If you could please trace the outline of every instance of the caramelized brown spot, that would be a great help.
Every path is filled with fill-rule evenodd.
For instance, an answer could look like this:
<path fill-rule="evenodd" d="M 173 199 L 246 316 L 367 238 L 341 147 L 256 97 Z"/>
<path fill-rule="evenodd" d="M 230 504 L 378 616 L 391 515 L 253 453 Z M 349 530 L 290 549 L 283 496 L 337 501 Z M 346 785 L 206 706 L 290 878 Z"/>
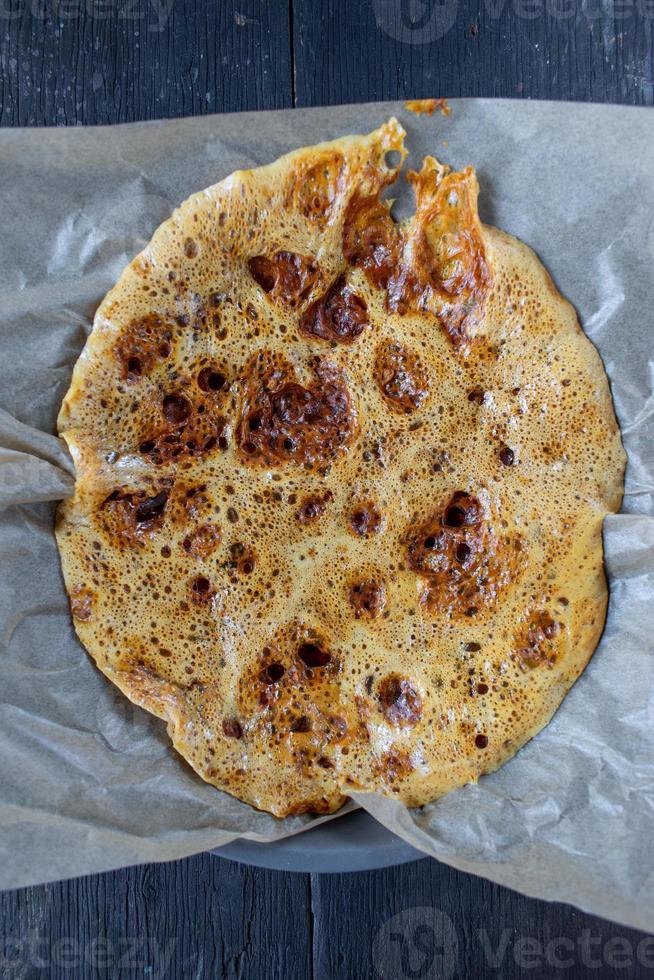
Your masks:
<path fill-rule="evenodd" d="M 194 521 L 199 519 L 207 513 L 210 508 L 211 503 L 206 484 L 190 485 L 178 481 L 175 486 L 174 498 L 171 502 L 171 516 L 176 523 L 186 526 L 189 520 Z"/>
<path fill-rule="evenodd" d="M 261 670 L 260 675 L 261 681 L 266 685 L 272 685 L 277 683 L 281 680 L 285 673 L 285 668 L 280 662 L 272 662 Z"/>
<path fill-rule="evenodd" d="M 401 250 L 401 240 L 399 231 L 390 215 L 388 205 L 375 195 L 364 197 L 355 194 L 348 205 L 345 217 L 343 236 L 343 253 L 349 263 L 363 269 L 374 286 L 385 290 L 399 261 Z"/>
<path fill-rule="evenodd" d="M 295 308 L 307 299 L 319 275 L 318 271 L 310 258 L 286 251 L 279 251 L 271 257 L 257 256 L 250 259 L 248 265 L 250 273 L 260 287 L 274 300 Z"/>
<path fill-rule="evenodd" d="M 242 727 L 239 721 L 233 717 L 229 719 L 224 719 L 222 723 L 222 727 L 224 735 L 230 738 L 241 739 L 243 735 Z"/>
<path fill-rule="evenodd" d="M 298 656 L 307 667 L 312 668 L 320 668 L 328 665 L 332 659 L 330 654 L 317 644 L 309 642 L 306 642 L 301 644 L 298 650 Z"/>
<path fill-rule="evenodd" d="M 253 555 L 245 555 L 238 563 L 237 567 L 239 572 L 247 575 L 251 574 L 254 570 L 256 562 Z"/>
<path fill-rule="evenodd" d="M 99 516 L 112 541 L 120 547 L 130 547 L 143 546 L 148 538 L 153 537 L 155 531 L 161 526 L 170 490 L 165 489 L 150 498 L 143 491 L 128 493 L 118 490 L 109 495 L 100 506 Z"/>
<path fill-rule="evenodd" d="M 491 281 L 477 209 L 477 185 L 473 170 L 468 168 L 452 174 L 437 165 L 433 159 L 426 158 L 420 173 L 410 172 L 406 178 L 413 184 L 416 195 L 416 211 L 411 230 L 411 261 L 389 285 L 389 306 L 401 313 L 408 309 L 429 310 L 438 316 L 453 343 L 459 344 L 467 340 L 467 323 L 469 316 L 486 295 Z"/>
<path fill-rule="evenodd" d="M 456 560 L 461 563 L 465 563 L 471 554 L 471 546 L 463 542 L 458 545 L 456 549 L 455 556 Z"/>
<path fill-rule="evenodd" d="M 378 617 L 384 610 L 386 603 L 386 591 L 384 585 L 380 582 L 372 580 L 357 582 L 350 587 L 350 602 L 355 614 L 356 618 L 366 618 L 373 619 Z"/>
<path fill-rule="evenodd" d="M 188 418 L 191 413 L 191 405 L 187 398 L 177 393 L 165 395 L 163 400 L 162 407 L 164 418 L 172 425 L 176 426 L 182 423 Z"/>
<path fill-rule="evenodd" d="M 209 367 L 205 367 L 198 373 L 197 382 L 200 389 L 205 392 L 217 392 L 223 390 L 227 384 L 226 376 L 219 370 Z"/>
<path fill-rule="evenodd" d="M 297 518 L 301 524 L 309 523 L 315 520 L 324 514 L 333 496 L 332 491 L 327 491 L 321 495 L 314 495 L 305 497 L 297 513 Z"/>
<path fill-rule="evenodd" d="M 193 238 L 187 237 L 184 242 L 184 253 L 187 258 L 195 258 L 199 253 L 199 248 L 198 244 Z"/>
<path fill-rule="evenodd" d="M 277 278 L 277 272 L 274 261 L 263 256 L 258 256 L 250 259 L 248 265 L 250 273 L 257 283 L 266 293 L 271 293 L 276 284 Z"/>
<path fill-rule="evenodd" d="M 523 670 L 535 668 L 544 665 L 552 665 L 556 659 L 557 650 L 554 642 L 562 626 L 543 611 L 531 617 L 527 625 L 526 629 L 522 630 L 517 639 L 518 645 L 513 658 Z"/>
<path fill-rule="evenodd" d="M 546 639 L 552 639 L 559 632 L 560 626 L 559 624 L 548 617 L 543 617 L 538 627 L 538 637 L 541 630 Z"/>
<path fill-rule="evenodd" d="M 211 400 L 206 400 L 198 391 L 193 391 L 193 398 L 174 390 L 163 397 L 161 405 L 161 420 L 148 431 L 143 433 L 139 446 L 140 451 L 148 456 L 156 465 L 171 461 L 178 461 L 188 456 L 202 456 L 210 452 L 218 445 L 226 444 L 225 432 L 227 427 L 226 419 L 215 411 L 215 406 Z"/>
<path fill-rule="evenodd" d="M 479 524 L 482 517 L 481 507 L 478 500 L 474 496 L 458 490 L 452 497 L 450 502 L 445 510 L 443 521 L 446 526 L 451 527 L 461 527 L 466 526 L 471 527 Z"/>
<path fill-rule="evenodd" d="M 289 198 L 301 214 L 321 227 L 325 226 L 332 218 L 337 198 L 343 182 L 344 163 L 340 153 L 328 152 L 321 155 L 317 161 L 293 173 L 290 184 Z"/>
<path fill-rule="evenodd" d="M 349 516 L 349 525 L 352 532 L 358 536 L 370 536 L 379 532 L 382 526 L 382 514 L 373 502 L 366 502 L 356 507 Z"/>
<path fill-rule="evenodd" d="M 311 785 L 325 783 L 323 769 L 330 768 L 335 745 L 346 752 L 368 735 L 360 724 L 354 705 L 343 703 L 341 696 L 339 661 L 334 654 L 330 654 L 328 644 L 299 621 L 293 620 L 270 630 L 268 642 L 256 664 L 245 666 L 238 680 L 236 716 L 248 719 L 247 730 L 249 742 L 258 746 L 273 767 L 278 767 L 280 778 L 284 772 L 292 779 L 305 780 Z"/>
<path fill-rule="evenodd" d="M 376 356 L 374 371 L 375 379 L 387 404 L 395 410 L 404 413 L 413 412 L 423 404 L 429 392 L 429 378 L 417 355 L 397 342 L 386 341 L 379 346 Z"/>
<path fill-rule="evenodd" d="M 90 621 L 93 617 L 93 608 L 96 597 L 95 593 L 90 589 L 84 586 L 78 586 L 70 592 L 70 605 L 72 614 L 75 619 L 82 622 Z"/>
<path fill-rule="evenodd" d="M 143 376 L 149 374 L 156 363 L 167 358 L 170 354 L 173 331 L 172 325 L 153 313 L 131 322 L 123 331 L 114 349 L 115 356 L 121 365 L 123 377 L 129 381 L 136 381 Z"/>
<path fill-rule="evenodd" d="M 135 516 L 137 524 L 144 525 L 150 525 L 159 519 L 162 515 L 166 505 L 169 494 L 166 489 L 153 497 L 144 499 L 137 504 Z"/>
<path fill-rule="evenodd" d="M 422 711 L 422 698 L 408 680 L 397 674 L 391 674 L 382 680 L 378 689 L 378 699 L 381 711 L 391 723 L 402 727 L 415 725 L 419 721 Z"/>
<path fill-rule="evenodd" d="M 191 583 L 191 593 L 193 600 L 197 603 L 204 603 L 208 602 L 212 599 L 214 594 L 209 579 L 203 576 L 197 576 Z"/>
<path fill-rule="evenodd" d="M 216 524 L 208 523 L 199 527 L 192 532 L 183 540 L 182 545 L 186 552 L 197 558 L 205 559 L 219 546 L 221 539 L 221 533 L 220 529 Z"/>
<path fill-rule="evenodd" d="M 429 312 L 437 316 L 453 342 L 458 345 L 468 339 L 467 326 L 470 316 L 485 295 L 490 284 L 490 279 L 476 206 L 477 185 L 471 168 L 451 175 L 431 158 L 427 158 L 421 172 L 407 174 L 416 191 L 416 214 L 403 235 L 395 228 L 396 243 L 394 249 L 382 248 L 378 262 L 371 261 L 370 250 L 365 264 L 358 255 L 356 263 L 363 266 L 374 284 L 387 290 L 387 304 L 390 309 L 402 315 L 412 310 Z M 391 236 L 387 217 L 384 225 L 387 238 Z M 383 210 L 383 205 L 378 200 L 377 208 Z"/>
<path fill-rule="evenodd" d="M 463 491 L 456 491 L 444 506 L 416 529 L 410 531 L 407 540 L 407 556 L 409 567 L 426 578 L 426 590 L 422 600 L 429 605 L 468 616 L 474 616 L 481 610 L 486 613 L 495 602 L 501 588 L 519 572 L 521 557 L 521 539 L 517 536 L 498 541 L 493 530 L 487 524 L 480 504 L 476 497 Z"/>
<path fill-rule="evenodd" d="M 305 801 L 291 806 L 286 812 L 286 816 L 301 815 L 307 813 L 313 813 L 317 814 L 326 813 L 331 813 L 333 810 L 333 804 L 326 797 L 322 797 Z"/>
<path fill-rule="evenodd" d="M 344 717 L 338 716 L 331 715 L 328 719 L 330 725 L 339 737 L 345 735 L 348 730 L 348 725 Z"/>
<path fill-rule="evenodd" d="M 301 333 L 335 343 L 351 343 L 360 335 L 368 323 L 366 302 L 351 289 L 344 276 L 340 276 L 323 297 L 311 304 L 301 318 L 299 326 Z"/>
<path fill-rule="evenodd" d="M 468 325 L 471 317 L 487 293 L 491 280 L 477 208 L 477 183 L 471 167 L 453 174 L 428 156 L 420 173 L 410 172 L 407 176 L 416 192 L 416 214 L 404 231 L 400 231 L 390 216 L 388 204 L 381 200 L 378 193 L 355 194 L 349 202 L 344 219 L 343 251 L 347 261 L 363 269 L 373 285 L 387 291 L 387 307 L 401 315 L 411 311 L 432 313 L 437 316 L 453 343 L 459 345 L 468 339 Z"/>
<path fill-rule="evenodd" d="M 306 388 L 293 379 L 292 369 L 285 365 L 277 369 L 272 366 L 261 375 L 253 373 L 245 397 L 237 435 L 241 451 L 249 461 L 268 464 L 293 461 L 300 465 L 310 466 L 334 456 L 338 451 L 346 447 L 354 434 L 356 423 L 356 411 L 342 375 L 335 366 L 318 362 L 314 369 L 317 381 Z"/>
<path fill-rule="evenodd" d="M 392 784 L 412 772 L 414 768 L 409 755 L 406 751 L 401 751 L 394 748 L 383 754 L 375 769 L 376 773 L 388 784 Z"/>
<path fill-rule="evenodd" d="M 468 400 L 477 404 L 478 405 L 482 405 L 485 400 L 485 392 L 481 387 L 477 386 L 468 393 Z"/>
<path fill-rule="evenodd" d="M 230 552 L 232 560 L 238 572 L 241 574 L 249 575 L 253 572 L 256 564 L 256 557 L 254 551 L 241 542 L 235 542 L 230 547 Z"/>

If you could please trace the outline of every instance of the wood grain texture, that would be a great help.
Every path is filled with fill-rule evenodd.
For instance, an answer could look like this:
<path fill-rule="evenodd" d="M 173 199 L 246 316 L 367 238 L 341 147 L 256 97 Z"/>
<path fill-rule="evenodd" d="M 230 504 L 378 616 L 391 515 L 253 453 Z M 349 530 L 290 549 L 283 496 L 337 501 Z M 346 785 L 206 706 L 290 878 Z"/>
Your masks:
<path fill-rule="evenodd" d="M 476 980 L 506 980 L 519 977 L 548 978 L 567 976 L 579 980 L 607 980 L 614 977 L 651 978 L 654 973 L 654 939 L 644 941 L 642 934 L 584 914 L 569 906 L 531 900 L 499 886 L 426 859 L 403 866 L 357 875 L 312 875 L 312 904 L 314 920 L 313 975 L 321 980 L 362 980 L 373 977 L 403 980 L 423 978 L 470 978 Z"/>
<path fill-rule="evenodd" d="M 205 854 L 167 865 L 152 865 L 0 894 L 0 976 L 9 980 L 87 980 L 110 977 L 197 980 L 245 978 L 249 980 L 346 980 L 440 978 L 487 980 L 570 976 L 578 980 L 626 977 L 643 980 L 654 975 L 654 939 L 561 905 L 539 902 L 428 860 L 366 874 L 298 875 L 249 868 Z"/>
<path fill-rule="evenodd" d="M 152 865 L 0 894 L 0 920 L 3 940 L 0 944 L 0 976 L 9 980 L 37 977 L 52 980 L 88 980 L 99 977 L 201 980 L 205 978 L 304 978 L 311 975 L 309 876 L 254 869 L 204 855 L 165 865 Z"/>
<path fill-rule="evenodd" d="M 159 0 L 5 0 L 0 5 L 0 125 L 96 124 L 224 111 L 438 95 L 516 96 L 652 104 L 654 35 L 652 1 L 547 0 L 548 14 L 539 0 L 484 0 L 475 4 L 453 0 Z M 296 980 L 368 980 L 372 978 L 573 978 L 654 977 L 654 940 L 561 905 L 538 902 L 428 860 L 373 873 L 330 876 L 292 875 L 239 866 L 207 854 L 171 864 L 146 866 L 0 894 L 0 977 L 9 980 L 91 980 L 97 978 Z"/>
<path fill-rule="evenodd" d="M 190 0 L 4 0 L 0 7 L 0 125 L 89 125 L 243 110 L 281 108 L 292 105 L 292 82 L 288 0 L 223 0 L 219 3 Z"/>
<path fill-rule="evenodd" d="M 366 0 L 358 3 L 347 0 L 294 0 L 294 55 L 296 70 L 296 104 L 300 106 L 439 96 L 523 97 L 653 105 L 652 53 L 654 45 L 654 6 L 629 0 L 622 4 L 585 0 L 484 0 L 478 4 L 455 0 Z"/>

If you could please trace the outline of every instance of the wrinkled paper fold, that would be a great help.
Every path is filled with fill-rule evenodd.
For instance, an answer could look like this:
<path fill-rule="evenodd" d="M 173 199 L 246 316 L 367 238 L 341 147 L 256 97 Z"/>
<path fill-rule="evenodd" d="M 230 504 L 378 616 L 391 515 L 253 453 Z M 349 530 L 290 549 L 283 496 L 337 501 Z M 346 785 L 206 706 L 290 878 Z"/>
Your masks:
<path fill-rule="evenodd" d="M 596 654 L 548 727 L 501 770 L 416 811 L 369 793 L 353 800 L 415 847 L 445 862 L 537 897 L 568 902 L 628 925 L 654 929 L 654 640 L 654 327 L 651 301 L 654 255 L 654 114 L 647 109 L 497 100 L 453 100 L 451 117 L 415 117 L 395 103 L 203 118 L 105 128 L 0 131 L 3 295 L 0 316 L 0 718 L 0 887 L 14 887 L 143 862 L 177 858 L 243 837 L 270 842 L 332 818 L 302 816 L 280 821 L 204 784 L 170 748 L 163 724 L 129 702 L 95 669 L 73 632 L 53 534 L 54 502 L 70 493 L 74 476 L 67 450 L 54 433 L 57 412 L 98 303 L 126 265 L 181 199 L 237 169 L 265 163 L 291 148 L 373 128 L 395 113 L 408 131 L 409 165 L 427 152 L 455 165 L 473 163 L 479 172 L 481 218 L 523 238 L 539 254 L 604 357 L 629 458 L 624 512 L 606 519 L 604 533 L 611 598 L 606 629 Z"/>

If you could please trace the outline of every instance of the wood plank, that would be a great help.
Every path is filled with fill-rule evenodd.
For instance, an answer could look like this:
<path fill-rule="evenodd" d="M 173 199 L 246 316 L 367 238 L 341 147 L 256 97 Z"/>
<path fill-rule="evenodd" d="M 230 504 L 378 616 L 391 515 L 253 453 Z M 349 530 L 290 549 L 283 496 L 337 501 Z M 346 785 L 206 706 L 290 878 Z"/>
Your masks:
<path fill-rule="evenodd" d="M 293 0 L 294 52 L 297 106 L 441 96 L 526 97 L 530 98 L 598 101 L 654 105 L 653 55 L 654 45 L 654 10 L 650 4 L 627 0 L 622 4 L 580 3 L 564 0 L 486 0 L 474 5 L 451 0 L 439 3 L 406 0 L 369 0 L 360 4 L 346 0 Z"/>
<path fill-rule="evenodd" d="M 0 894 L 0 974 L 3 978 L 46 977 L 50 980 L 88 980 L 93 977 L 171 978 L 177 980 L 250 977 L 259 980 L 305 980 L 311 973 L 309 876 L 250 868 L 206 854 L 169 864 L 151 865 Z"/>
<path fill-rule="evenodd" d="M 312 875 L 312 902 L 314 926 L 314 976 L 320 980 L 368 980 L 372 977 L 388 980 L 471 978 L 475 980 L 516 980 L 520 977 L 547 978 L 566 976 L 579 980 L 651 977 L 654 966 L 654 938 L 644 939 L 643 934 L 585 914 L 569 906 L 540 902 L 430 860 L 364 874 Z"/>
<path fill-rule="evenodd" d="M 110 123 L 252 109 L 281 108 L 293 104 L 288 0 L 227 0 L 218 4 L 183 0 L 55 0 L 41 4 L 30 2 L 15 4 L 16 15 L 3 18 L 0 46 L 0 125 L 65 125 Z M 32 14 L 32 8 L 45 10 L 44 14 Z"/>

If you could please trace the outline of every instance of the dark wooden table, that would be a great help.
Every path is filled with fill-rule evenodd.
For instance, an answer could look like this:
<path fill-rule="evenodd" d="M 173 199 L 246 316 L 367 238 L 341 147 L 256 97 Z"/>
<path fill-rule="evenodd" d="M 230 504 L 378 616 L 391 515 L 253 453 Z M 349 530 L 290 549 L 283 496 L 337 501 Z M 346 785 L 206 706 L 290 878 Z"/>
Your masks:
<path fill-rule="evenodd" d="M 0 0 L 0 124 L 5 125 L 68 125 L 106 123 L 228 111 L 428 96 L 499 96 L 603 101 L 653 105 L 654 3 L 650 0 L 482 0 L 477 4 L 445 0 L 171 0 Z M 0 895 L 0 977 L 12 978 L 168 977 L 173 978 L 318 978 L 549 977 L 654 977 L 654 940 L 563 906 L 538 902 L 427 860 L 383 871 L 345 875 L 288 874 L 245 867 L 205 854 L 169 865 L 153 865 Z"/>

